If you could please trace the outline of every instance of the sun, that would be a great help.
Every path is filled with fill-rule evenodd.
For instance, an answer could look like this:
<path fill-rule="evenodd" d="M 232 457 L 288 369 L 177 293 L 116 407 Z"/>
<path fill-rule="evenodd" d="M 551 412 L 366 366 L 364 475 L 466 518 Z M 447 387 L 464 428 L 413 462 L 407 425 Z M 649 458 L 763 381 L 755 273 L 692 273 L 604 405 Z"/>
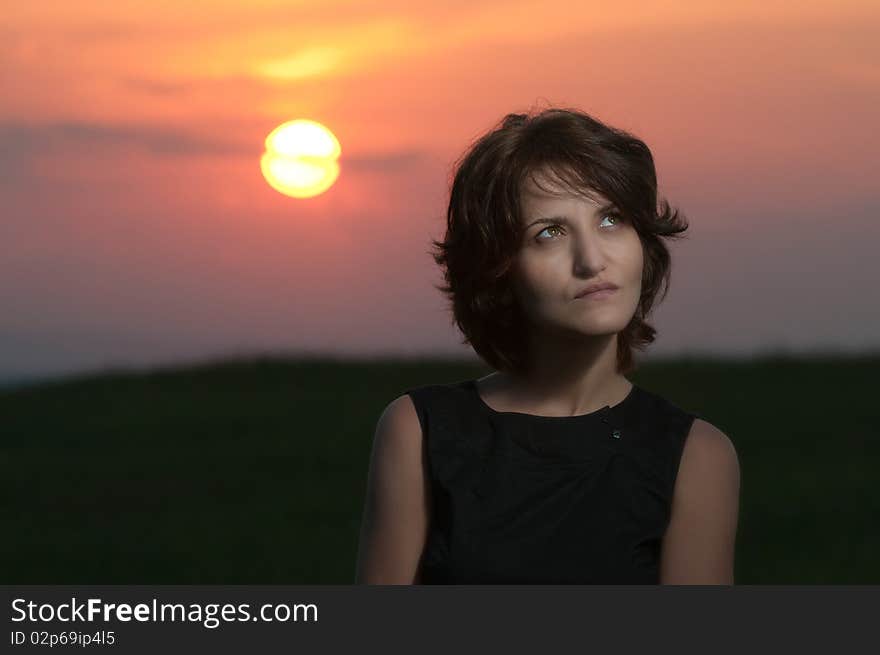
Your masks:
<path fill-rule="evenodd" d="M 306 119 L 298 119 L 283 123 L 270 132 L 265 141 L 265 149 L 260 162 L 263 175 L 271 187 L 285 195 L 296 198 L 307 198 L 321 194 L 333 185 L 340 172 L 338 160 L 341 150 L 339 142 L 330 130 L 318 122 Z"/>

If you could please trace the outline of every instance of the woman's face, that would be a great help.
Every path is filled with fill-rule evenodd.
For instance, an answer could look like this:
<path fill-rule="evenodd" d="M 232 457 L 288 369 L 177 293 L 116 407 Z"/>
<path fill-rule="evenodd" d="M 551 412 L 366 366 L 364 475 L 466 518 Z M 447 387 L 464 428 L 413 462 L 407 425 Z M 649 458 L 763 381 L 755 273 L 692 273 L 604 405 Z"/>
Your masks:
<path fill-rule="evenodd" d="M 571 195 L 545 177 L 539 179 L 541 185 L 559 195 L 548 194 L 534 185 L 528 175 L 520 194 L 525 230 L 514 268 L 513 283 L 514 292 L 528 319 L 542 331 L 592 336 L 616 334 L 626 327 L 636 311 L 640 297 L 643 262 L 643 248 L 637 232 L 630 221 L 616 213 L 616 208 L 602 209 L 608 200 L 592 190 L 589 194 L 595 201 Z M 600 282 L 611 282 L 619 288 L 604 298 L 590 297 L 576 298 L 577 294 L 588 286 Z M 540 219 L 553 219 L 536 223 Z"/>

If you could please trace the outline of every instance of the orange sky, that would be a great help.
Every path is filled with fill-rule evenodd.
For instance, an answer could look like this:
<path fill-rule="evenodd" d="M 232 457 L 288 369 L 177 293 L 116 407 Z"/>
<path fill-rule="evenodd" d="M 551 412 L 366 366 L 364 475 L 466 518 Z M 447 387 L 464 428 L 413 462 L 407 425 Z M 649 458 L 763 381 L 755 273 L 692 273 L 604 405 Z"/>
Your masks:
<path fill-rule="evenodd" d="M 429 238 L 441 236 L 450 166 L 467 144 L 506 113 L 548 103 L 578 107 L 645 140 L 654 153 L 662 194 L 691 218 L 691 239 L 676 245 L 672 290 L 656 315 L 660 333 L 655 352 L 689 349 L 745 352 L 775 345 L 846 348 L 876 346 L 880 315 L 869 301 L 877 271 L 870 245 L 878 238 L 878 132 L 874 126 L 880 98 L 880 9 L 875 2 L 640 2 L 550 4 L 535 2 L 152 2 L 12 3 L 0 19 L 0 197 L 4 211 L 0 244 L 0 377 L 245 350 L 436 351 L 466 354 L 448 323 L 444 301 L 432 287 L 439 275 L 426 253 Z M 304 202 L 270 189 L 258 169 L 264 138 L 277 124 L 296 118 L 316 119 L 331 128 L 342 145 L 341 177 L 329 192 Z M 712 304 L 711 320 L 692 321 L 693 312 Z"/>

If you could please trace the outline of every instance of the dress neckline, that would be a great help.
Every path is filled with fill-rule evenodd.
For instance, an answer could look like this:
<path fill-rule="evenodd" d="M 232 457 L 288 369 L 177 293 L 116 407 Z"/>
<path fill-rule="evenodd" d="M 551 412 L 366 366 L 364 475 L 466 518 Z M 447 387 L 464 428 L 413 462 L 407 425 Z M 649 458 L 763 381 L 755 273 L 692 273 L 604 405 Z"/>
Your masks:
<path fill-rule="evenodd" d="M 625 398 L 613 406 L 606 405 L 594 411 L 583 414 L 563 416 L 550 416 L 511 411 L 498 411 L 487 404 L 480 395 L 477 385 L 477 379 L 469 379 L 465 384 L 479 405 L 488 413 L 495 416 L 502 416 L 521 417 L 538 421 L 561 422 L 581 421 L 593 418 L 598 418 L 609 412 L 618 412 L 624 409 L 633 402 L 638 390 L 638 385 L 631 382 L 631 387 Z"/>

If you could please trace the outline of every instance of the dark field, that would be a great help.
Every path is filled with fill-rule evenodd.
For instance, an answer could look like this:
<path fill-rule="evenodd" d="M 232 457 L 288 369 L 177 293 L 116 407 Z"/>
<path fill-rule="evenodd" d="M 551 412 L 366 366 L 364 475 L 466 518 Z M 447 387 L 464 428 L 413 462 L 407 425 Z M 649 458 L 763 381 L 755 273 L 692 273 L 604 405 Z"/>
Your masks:
<path fill-rule="evenodd" d="M 489 371 L 477 364 L 442 361 L 346 361 L 261 359 L 137 373 L 102 374 L 0 391 L 0 466 L 2 470 L 2 584 L 215 584 L 352 584 L 369 454 L 375 425 L 383 407 L 408 387 L 480 377 Z M 880 356 L 869 358 L 758 359 L 739 362 L 699 359 L 644 363 L 629 379 L 710 420 L 732 439 L 740 456 L 742 487 L 736 566 L 736 584 L 880 584 L 880 438 L 880 416 L 874 387 Z"/>

